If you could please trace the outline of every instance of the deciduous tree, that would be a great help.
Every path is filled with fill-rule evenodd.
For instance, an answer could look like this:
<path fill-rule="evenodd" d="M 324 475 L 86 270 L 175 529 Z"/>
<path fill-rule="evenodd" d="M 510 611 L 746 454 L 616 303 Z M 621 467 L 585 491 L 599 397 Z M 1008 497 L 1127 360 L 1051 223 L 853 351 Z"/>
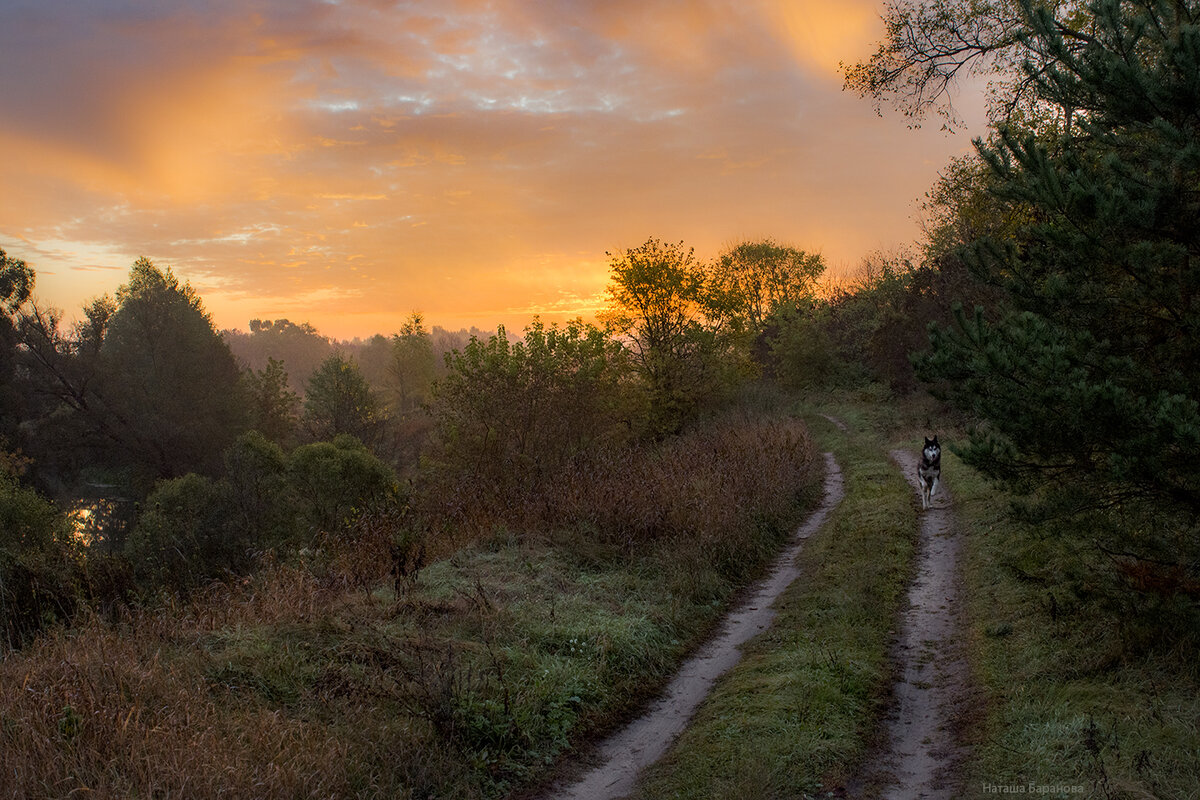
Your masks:
<path fill-rule="evenodd" d="M 422 314 L 413 312 L 396 335 L 392 337 L 389 376 L 394 398 L 394 410 L 402 417 L 415 413 L 429 400 L 430 392 L 436 373 L 436 363 L 430 333 L 425 329 Z"/>
<path fill-rule="evenodd" d="M 766 239 L 758 242 L 743 242 L 722 253 L 714 268 L 713 287 L 731 323 L 754 337 L 761 333 L 768 317 L 781 308 L 792 307 L 811 298 L 816 280 L 824 273 L 825 265 L 821 254 L 813 254 Z"/>
<path fill-rule="evenodd" d="M 610 255 L 609 309 L 602 315 L 609 332 L 627 344 L 635 367 L 648 391 L 653 427 L 661 433 L 678 432 L 702 402 L 716 394 L 724 385 L 725 372 L 722 358 L 728 352 L 723 301 L 712 280 L 711 271 L 695 258 L 694 251 L 680 243 L 665 243 L 651 237 L 644 245 Z"/>

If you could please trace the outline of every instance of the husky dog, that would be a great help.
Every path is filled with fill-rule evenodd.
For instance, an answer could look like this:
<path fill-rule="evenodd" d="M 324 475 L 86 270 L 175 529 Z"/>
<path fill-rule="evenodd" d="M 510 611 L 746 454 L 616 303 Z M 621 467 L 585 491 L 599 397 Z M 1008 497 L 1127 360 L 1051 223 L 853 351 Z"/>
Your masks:
<path fill-rule="evenodd" d="M 941 449 L 936 435 L 931 439 L 925 438 L 920 462 L 917 471 L 921 492 L 922 508 L 927 510 L 932 504 L 932 497 L 936 493 L 940 478 L 940 459 Z"/>

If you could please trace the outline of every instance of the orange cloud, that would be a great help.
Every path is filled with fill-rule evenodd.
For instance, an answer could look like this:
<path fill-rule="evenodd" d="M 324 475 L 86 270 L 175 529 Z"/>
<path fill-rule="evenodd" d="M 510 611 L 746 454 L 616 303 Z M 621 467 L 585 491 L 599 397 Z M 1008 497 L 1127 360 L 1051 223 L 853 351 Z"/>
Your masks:
<path fill-rule="evenodd" d="M 125 269 L 140 254 L 163 261 L 200 287 L 221 326 L 243 325 L 252 316 L 307 318 L 338 336 L 363 335 L 396 327 L 411 308 L 422 308 L 433 324 L 523 324 L 518 315 L 584 313 L 607 283 L 607 251 L 639 244 L 649 236 L 685 240 L 706 257 L 738 239 L 773 236 L 850 266 L 865 252 L 913 238 L 912 201 L 928 187 L 940 163 L 967 143 L 876 117 L 868 106 L 841 92 L 835 64 L 863 56 L 876 34 L 878 4 L 864 0 L 709 0 L 675 3 L 416 0 L 395 6 L 363 0 L 321 3 L 268 0 L 170 4 L 170 10 L 130 11 L 106 0 L 85 4 L 48 0 L 26 10 L 0 9 L 0 92 L 7 100 L 0 122 L 0 245 L 48 274 L 38 285 L 53 303 L 70 309 L 119 283 L 118 273 L 71 270 L 82 263 Z"/>

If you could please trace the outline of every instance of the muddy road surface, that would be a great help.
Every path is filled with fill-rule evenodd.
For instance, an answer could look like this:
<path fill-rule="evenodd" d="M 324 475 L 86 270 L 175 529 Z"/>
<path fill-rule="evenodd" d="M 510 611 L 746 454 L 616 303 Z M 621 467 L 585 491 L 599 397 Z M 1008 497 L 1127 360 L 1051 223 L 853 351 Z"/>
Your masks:
<path fill-rule="evenodd" d="M 856 781 L 848 787 L 853 798 L 893 800 L 955 800 L 964 794 L 959 776 L 966 752 L 961 742 L 962 717 L 970 705 L 969 672 L 965 658 L 965 623 L 961 581 L 960 540 L 954 523 L 949 495 L 943 482 L 930 509 L 920 512 L 920 528 L 915 577 L 908 592 L 908 603 L 893 653 L 897 671 L 891 707 L 885 719 L 880 745 L 868 759 Z M 896 450 L 890 453 L 919 497 L 916 453 Z"/>

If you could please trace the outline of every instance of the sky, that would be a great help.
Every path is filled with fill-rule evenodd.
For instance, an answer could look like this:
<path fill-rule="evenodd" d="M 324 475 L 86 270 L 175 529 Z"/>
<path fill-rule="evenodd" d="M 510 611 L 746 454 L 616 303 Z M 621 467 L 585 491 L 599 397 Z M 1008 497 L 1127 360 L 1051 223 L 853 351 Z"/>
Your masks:
<path fill-rule="evenodd" d="M 839 65 L 867 57 L 882 34 L 882 3 L 869 0 L 239 0 L 0 0 L 0 248 L 35 268 L 39 301 L 74 315 L 90 299 L 116 290 L 139 255 L 168 267 L 198 290 L 217 327 L 247 329 L 250 318 L 304 320 L 338 339 L 394 332 L 414 309 L 434 326 L 520 329 L 536 314 L 548 321 L 591 315 L 603 305 L 610 256 L 654 238 L 691 245 L 704 260 L 739 242 L 766 238 L 824 256 L 832 275 L 851 273 L 869 253 L 900 248 L 919 239 L 920 200 L 951 157 L 970 151 L 970 137 L 983 134 L 982 98 L 963 96 L 957 102 L 966 129 L 950 135 L 934 120 L 916 130 L 896 111 L 877 115 L 871 103 L 843 90 Z"/>

